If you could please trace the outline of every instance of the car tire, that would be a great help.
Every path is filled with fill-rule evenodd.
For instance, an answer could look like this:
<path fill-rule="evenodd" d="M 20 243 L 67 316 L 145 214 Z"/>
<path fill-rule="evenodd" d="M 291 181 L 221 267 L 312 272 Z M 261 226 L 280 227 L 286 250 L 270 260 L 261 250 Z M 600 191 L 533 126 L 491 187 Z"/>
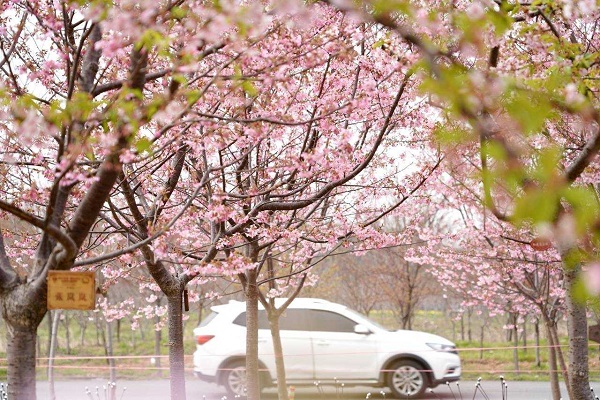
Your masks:
<path fill-rule="evenodd" d="M 246 369 L 245 362 L 242 360 L 236 361 L 226 366 L 226 369 L 224 373 L 222 382 L 227 392 L 232 398 L 239 397 L 246 397 Z"/>
<path fill-rule="evenodd" d="M 400 399 L 415 398 L 419 397 L 423 395 L 428 386 L 428 377 L 422 365 L 412 360 L 401 360 L 394 363 L 387 375 L 387 384 L 396 398 Z"/>

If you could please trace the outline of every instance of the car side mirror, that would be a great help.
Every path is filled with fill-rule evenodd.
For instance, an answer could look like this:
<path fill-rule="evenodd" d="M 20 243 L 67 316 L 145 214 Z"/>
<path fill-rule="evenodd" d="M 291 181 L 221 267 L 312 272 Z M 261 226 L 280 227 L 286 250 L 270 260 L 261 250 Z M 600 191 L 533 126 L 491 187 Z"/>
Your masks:
<path fill-rule="evenodd" d="M 354 333 L 364 335 L 368 335 L 372 333 L 367 327 L 361 324 L 357 324 L 354 328 Z"/>

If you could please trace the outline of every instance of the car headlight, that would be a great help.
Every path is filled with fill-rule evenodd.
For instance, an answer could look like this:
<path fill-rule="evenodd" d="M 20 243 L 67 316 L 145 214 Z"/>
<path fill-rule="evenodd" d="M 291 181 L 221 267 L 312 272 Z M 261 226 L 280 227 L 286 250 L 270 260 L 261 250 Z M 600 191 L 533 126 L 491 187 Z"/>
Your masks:
<path fill-rule="evenodd" d="M 437 343 L 426 343 L 428 346 L 434 350 L 442 352 L 446 352 L 456 354 L 458 354 L 456 350 L 456 346 L 452 345 L 443 344 Z"/>

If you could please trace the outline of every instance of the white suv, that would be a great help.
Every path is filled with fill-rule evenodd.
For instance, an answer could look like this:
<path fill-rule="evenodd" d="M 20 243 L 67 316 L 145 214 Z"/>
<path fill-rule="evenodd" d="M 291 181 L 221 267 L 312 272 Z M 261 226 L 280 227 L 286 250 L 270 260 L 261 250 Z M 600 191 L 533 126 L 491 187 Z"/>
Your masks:
<path fill-rule="evenodd" d="M 459 379 L 461 374 L 460 359 L 453 343 L 439 336 L 423 332 L 402 330 L 389 331 L 356 312 L 342 305 L 319 299 L 300 298 L 294 300 L 280 319 L 280 330 L 288 384 L 297 385 L 313 385 L 315 381 L 325 384 L 388 386 L 397 398 L 418 397 L 429 387 Z M 227 304 L 212 307 L 212 312 L 194 331 L 198 348 L 193 357 L 195 374 L 201 379 L 223 385 L 231 395 L 245 395 L 245 367 L 246 319 L 245 304 L 237 301 L 231 301 Z M 276 374 L 271 334 L 265 310 L 259 310 L 259 363 L 263 372 L 260 383 L 263 387 L 275 384 Z"/>

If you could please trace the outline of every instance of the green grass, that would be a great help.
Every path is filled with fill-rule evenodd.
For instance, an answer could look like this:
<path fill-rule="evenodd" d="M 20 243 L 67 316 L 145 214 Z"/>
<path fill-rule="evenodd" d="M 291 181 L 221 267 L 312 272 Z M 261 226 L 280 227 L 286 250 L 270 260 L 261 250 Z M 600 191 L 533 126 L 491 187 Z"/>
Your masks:
<path fill-rule="evenodd" d="M 513 346 L 505 342 L 499 343 L 484 342 L 483 346 L 487 350 L 480 351 L 479 343 L 469 342 L 457 342 L 458 348 L 461 356 L 464 380 L 481 378 L 486 379 L 496 379 L 500 374 L 510 380 L 535 380 L 544 381 L 549 380 L 549 369 L 547 341 L 543 340 L 540 344 L 540 366 L 537 365 L 535 347 L 528 347 L 527 349 L 519 348 L 517 352 L 518 356 L 518 371 L 514 361 L 514 351 Z M 600 365 L 598 345 L 589 345 L 590 375 L 590 380 L 600 380 Z M 566 347 L 563 347 L 563 357 L 567 358 Z M 566 338 L 563 339 L 561 344 L 566 345 Z"/>

